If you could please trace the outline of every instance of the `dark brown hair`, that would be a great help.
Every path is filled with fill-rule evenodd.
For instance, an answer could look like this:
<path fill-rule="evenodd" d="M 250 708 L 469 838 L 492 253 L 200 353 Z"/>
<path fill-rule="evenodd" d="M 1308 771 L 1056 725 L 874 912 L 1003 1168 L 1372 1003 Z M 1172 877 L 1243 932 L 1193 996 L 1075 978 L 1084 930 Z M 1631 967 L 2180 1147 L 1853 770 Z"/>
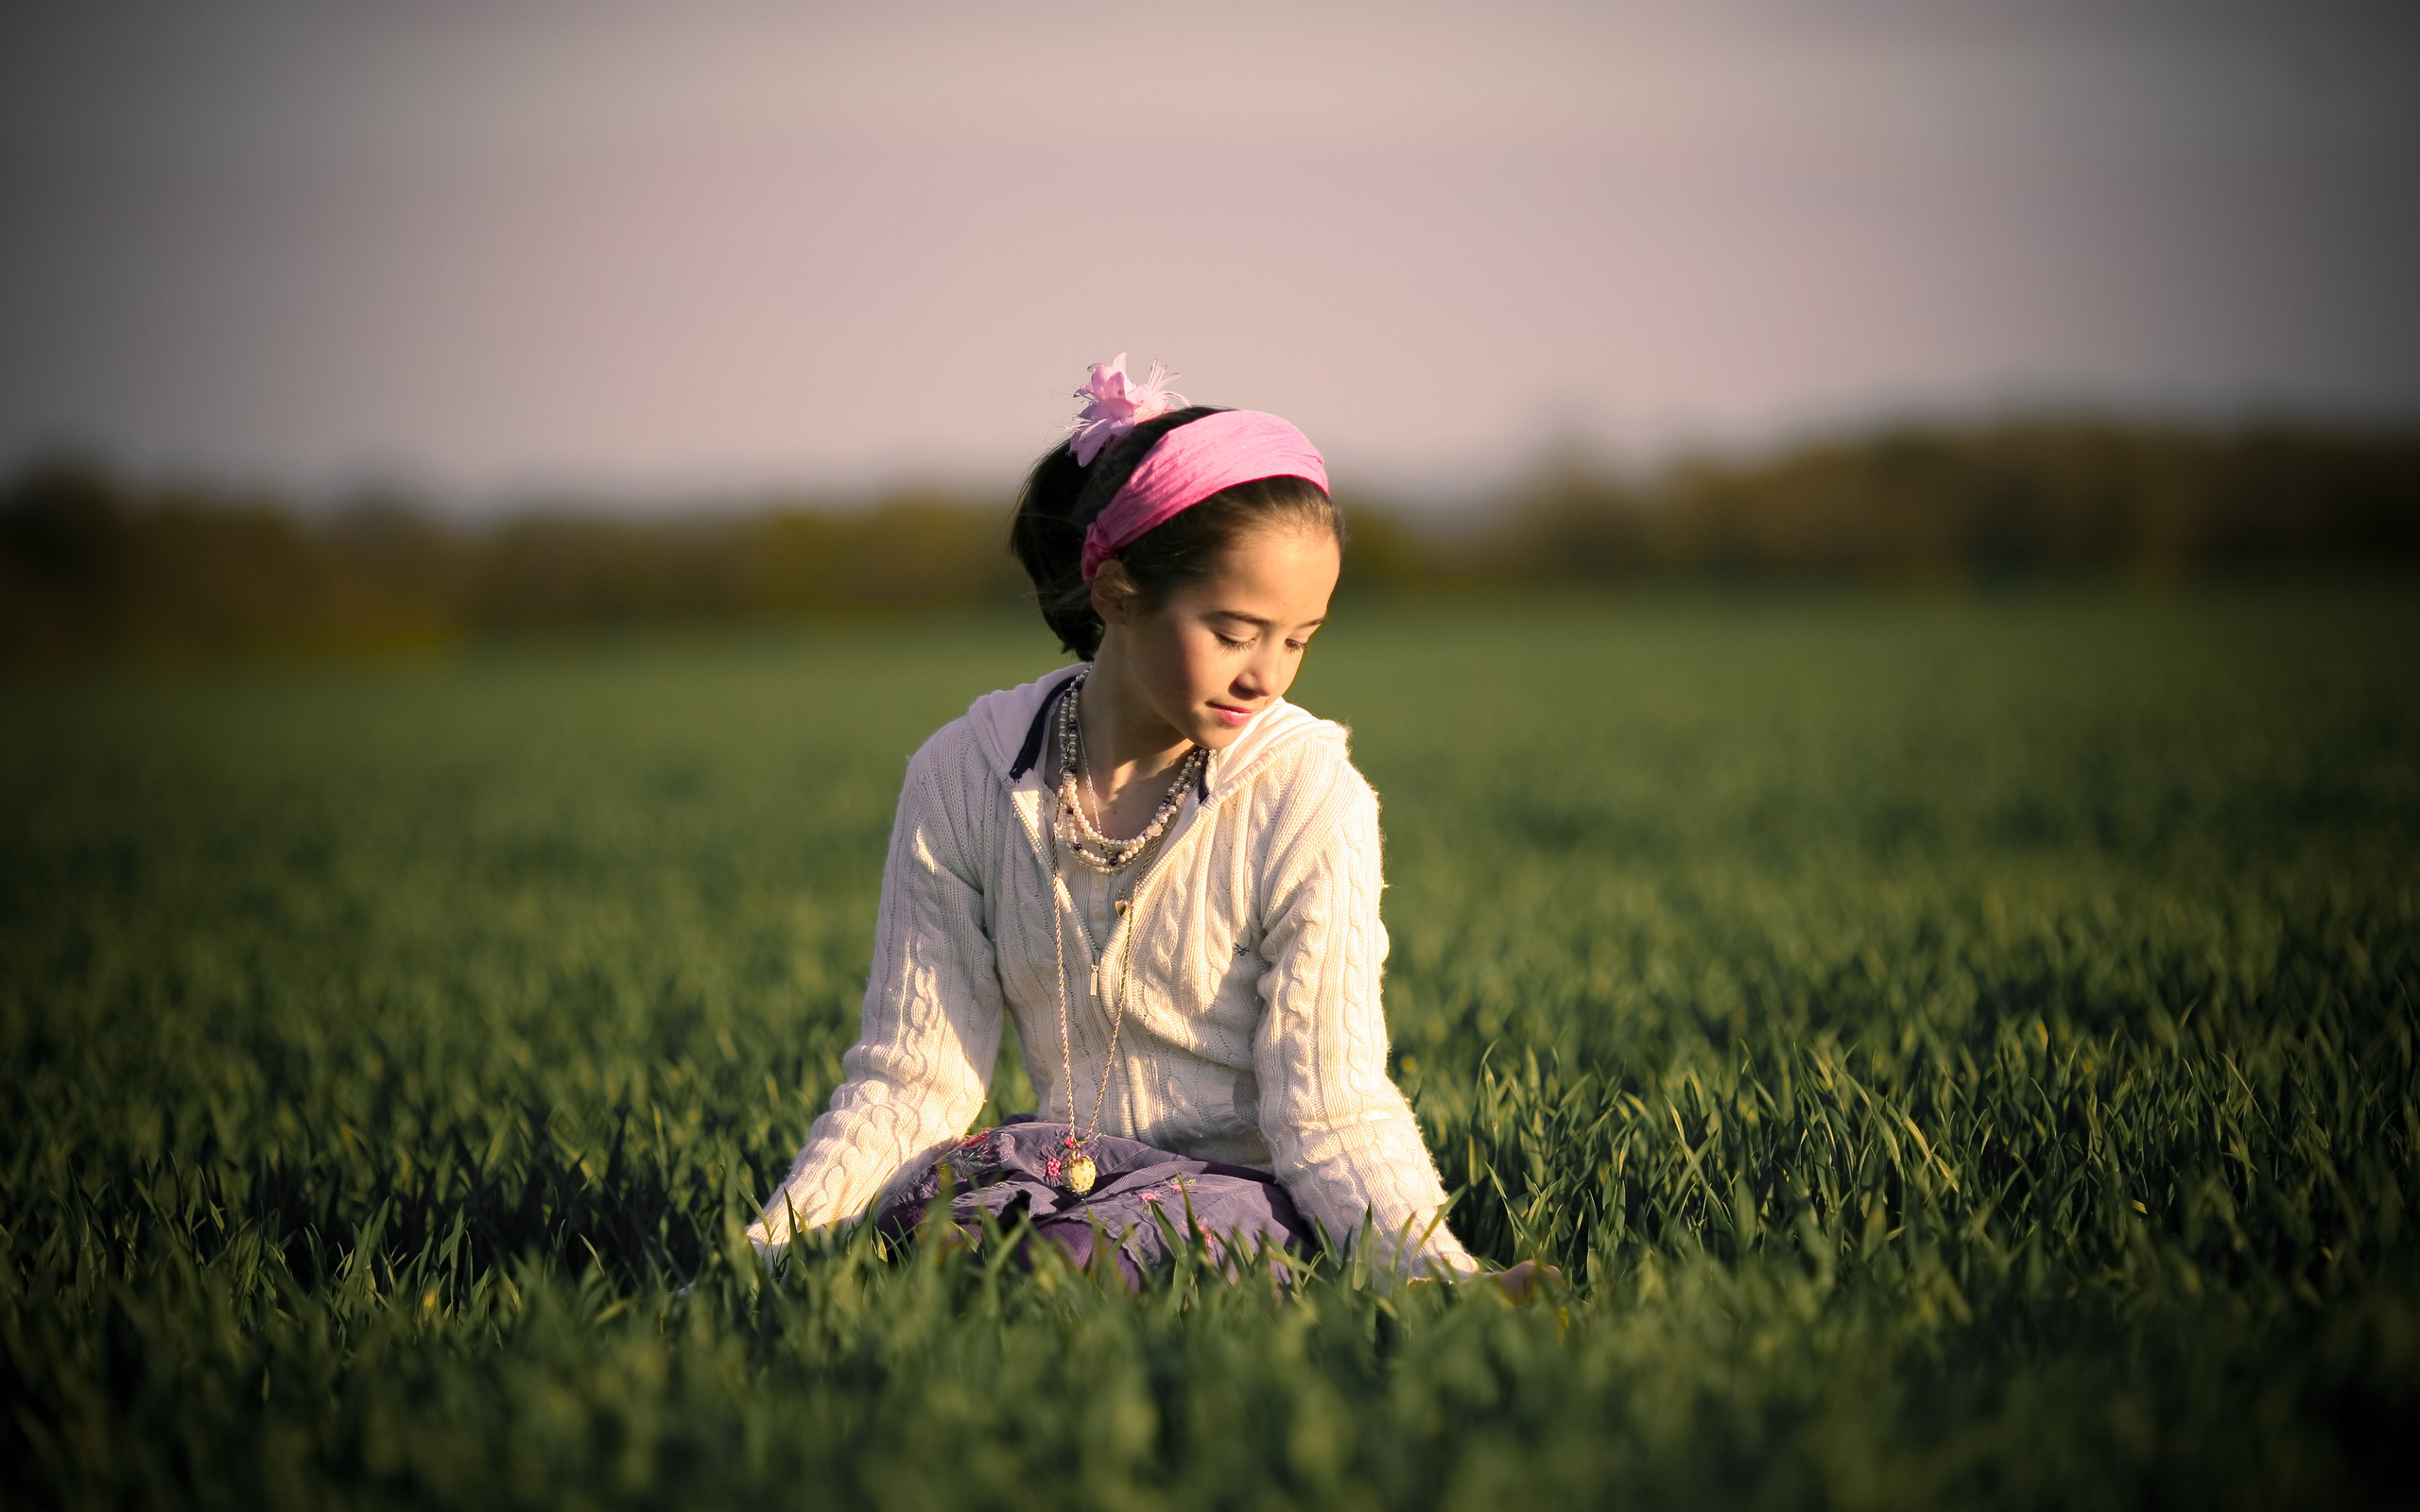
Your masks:
<path fill-rule="evenodd" d="M 1124 486 L 1159 437 L 1184 424 L 1221 411 L 1218 407 L 1195 405 L 1147 421 L 1098 453 L 1089 467 L 1077 463 L 1069 443 L 1062 442 L 1037 461 L 1021 492 L 1010 531 L 1010 547 L 1032 580 L 1042 615 L 1066 650 L 1087 660 L 1097 653 L 1104 629 L 1080 570 L 1085 530 Z M 1341 549 L 1348 538 L 1343 514 L 1326 493 L 1308 479 L 1283 475 L 1234 485 L 1180 512 L 1115 553 L 1146 613 L 1156 609 L 1180 586 L 1204 578 L 1229 545 L 1250 529 L 1280 521 L 1326 528 Z"/>

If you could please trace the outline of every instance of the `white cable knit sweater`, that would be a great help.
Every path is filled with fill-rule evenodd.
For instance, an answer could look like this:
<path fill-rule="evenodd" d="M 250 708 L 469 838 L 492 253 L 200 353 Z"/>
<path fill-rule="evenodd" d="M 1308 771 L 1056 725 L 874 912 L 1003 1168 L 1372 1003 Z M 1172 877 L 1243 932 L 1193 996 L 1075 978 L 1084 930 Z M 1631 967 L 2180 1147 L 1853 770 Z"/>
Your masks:
<path fill-rule="evenodd" d="M 1381 857 L 1376 797 L 1349 761 L 1345 729 L 1279 700 L 1209 764 L 1202 789 L 1186 798 L 1102 956 L 1109 988 L 1131 943 L 1132 989 L 1099 1129 L 1186 1155 L 1272 1171 L 1306 1216 L 1348 1242 L 1370 1217 L 1382 1263 L 1464 1274 L 1478 1267 L 1440 1219 L 1444 1193 L 1407 1101 L 1388 1076 L 1380 981 L 1388 940 L 1379 917 Z M 769 1261 L 793 1231 L 856 1219 L 962 1135 L 984 1099 L 1005 1019 L 1013 1019 L 1044 1121 L 1070 1121 L 1062 1074 L 1051 878 L 1046 848 L 1048 751 L 1028 748 L 1045 702 L 1070 677 L 1067 671 L 985 696 L 926 742 L 911 761 L 892 832 L 860 1037 L 842 1063 L 847 1076 L 749 1235 Z M 1072 916 L 1066 919 L 1072 1068 L 1088 1123 L 1112 1024 Z"/>

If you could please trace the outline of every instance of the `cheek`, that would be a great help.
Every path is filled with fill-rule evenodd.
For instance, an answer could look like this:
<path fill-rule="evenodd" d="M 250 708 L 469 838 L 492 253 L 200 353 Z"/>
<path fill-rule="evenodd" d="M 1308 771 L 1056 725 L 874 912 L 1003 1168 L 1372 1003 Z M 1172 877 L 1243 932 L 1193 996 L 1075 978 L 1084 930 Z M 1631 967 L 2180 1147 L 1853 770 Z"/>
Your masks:
<path fill-rule="evenodd" d="M 1179 676 L 1190 697 L 1215 693 L 1224 687 L 1228 679 L 1222 648 L 1208 635 L 1184 637 L 1178 644 L 1176 654 Z"/>
<path fill-rule="evenodd" d="M 1162 642 L 1161 684 L 1167 697 L 1188 706 L 1221 694 L 1232 680 L 1234 657 L 1209 632 L 1197 627 L 1178 627 Z"/>

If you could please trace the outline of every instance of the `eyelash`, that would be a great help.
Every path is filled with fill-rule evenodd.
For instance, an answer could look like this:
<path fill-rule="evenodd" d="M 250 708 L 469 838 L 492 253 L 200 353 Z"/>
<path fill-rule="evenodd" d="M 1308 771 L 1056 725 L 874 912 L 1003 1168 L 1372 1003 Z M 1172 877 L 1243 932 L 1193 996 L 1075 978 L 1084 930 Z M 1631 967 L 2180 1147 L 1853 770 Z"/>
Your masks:
<path fill-rule="evenodd" d="M 1232 650 L 1238 650 L 1246 648 L 1253 643 L 1250 640 L 1235 639 L 1214 630 L 1213 634 L 1222 647 Z M 1289 640 L 1285 644 L 1289 651 L 1300 653 L 1306 649 L 1306 642 Z"/>

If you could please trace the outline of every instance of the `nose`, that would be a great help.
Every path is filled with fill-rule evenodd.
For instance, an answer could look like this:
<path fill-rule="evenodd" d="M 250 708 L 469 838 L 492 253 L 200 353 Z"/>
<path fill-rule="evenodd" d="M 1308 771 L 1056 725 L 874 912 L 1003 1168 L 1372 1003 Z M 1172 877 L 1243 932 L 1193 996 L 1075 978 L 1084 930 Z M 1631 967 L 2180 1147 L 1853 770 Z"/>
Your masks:
<path fill-rule="evenodd" d="M 1279 657 L 1265 652 L 1249 660 L 1237 672 L 1231 685 L 1231 691 L 1237 698 L 1257 701 L 1270 696 L 1283 686 L 1283 673 Z"/>

